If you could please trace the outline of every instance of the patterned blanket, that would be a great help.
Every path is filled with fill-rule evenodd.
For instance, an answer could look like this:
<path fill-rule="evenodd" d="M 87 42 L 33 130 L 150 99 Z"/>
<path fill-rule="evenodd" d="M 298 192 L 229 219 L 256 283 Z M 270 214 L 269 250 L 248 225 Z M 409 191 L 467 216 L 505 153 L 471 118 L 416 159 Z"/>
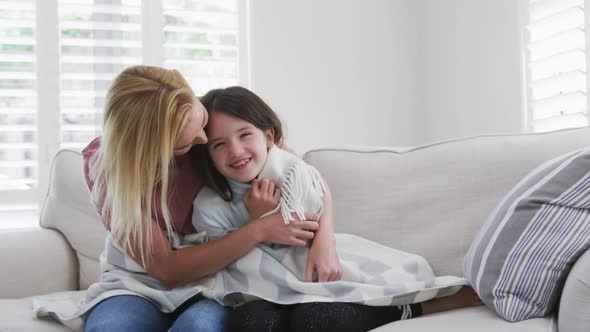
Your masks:
<path fill-rule="evenodd" d="M 92 307 L 107 298 L 119 295 L 138 295 L 148 299 L 164 312 L 172 312 L 186 301 L 199 294 L 223 304 L 232 306 L 256 299 L 265 299 L 276 303 L 289 304 L 311 302 L 351 302 L 378 306 L 389 305 L 400 305 L 422 302 L 429 299 L 451 295 L 468 283 L 462 278 L 450 276 L 435 277 L 428 263 L 420 256 L 403 252 L 348 234 L 336 234 L 337 248 L 343 268 L 343 275 L 341 281 L 322 283 L 312 283 L 304 282 L 305 265 L 307 257 L 307 248 L 260 245 L 216 274 L 198 280 L 182 288 L 168 289 L 144 271 L 122 251 L 109 235 L 101 259 L 101 280 L 90 287 L 83 299 L 79 293 L 60 293 L 33 298 L 33 310 L 37 317 L 51 316 L 74 330 L 82 330 L 84 317 Z M 175 244 L 180 247 L 203 240 L 192 237 Z"/>
<path fill-rule="evenodd" d="M 281 304 L 289 304 L 313 302 L 343 302 L 358 303 L 377 306 L 392 305 L 401 305 L 420 302 L 436 297 L 447 296 L 455 292 L 466 283 L 464 279 L 456 277 L 435 277 L 428 263 L 420 256 L 399 251 L 350 234 L 337 234 L 336 239 L 338 255 L 342 263 L 343 273 L 341 280 L 333 282 L 304 282 L 308 252 L 307 248 L 260 245 L 243 257 L 228 266 L 215 276 L 214 286 L 203 291 L 203 295 L 226 305 L 238 305 L 254 299 L 262 299 Z"/>

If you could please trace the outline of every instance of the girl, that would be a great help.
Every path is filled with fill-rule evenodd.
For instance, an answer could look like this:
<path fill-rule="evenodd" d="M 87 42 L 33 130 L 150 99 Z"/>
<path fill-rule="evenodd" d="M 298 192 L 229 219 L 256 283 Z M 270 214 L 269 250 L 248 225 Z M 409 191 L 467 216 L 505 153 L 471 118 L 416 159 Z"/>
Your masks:
<path fill-rule="evenodd" d="M 321 180 L 314 169 L 276 149 L 283 139 L 281 123 L 269 106 L 253 93 L 241 87 L 232 87 L 225 89 L 209 91 L 201 100 L 210 115 L 206 131 L 210 142 L 198 149 L 199 160 L 206 163 L 202 168 L 207 188 L 203 189 L 196 198 L 193 213 L 193 224 L 198 231 L 206 231 L 210 238 L 218 238 L 239 230 L 249 219 L 261 216 L 279 205 L 284 221 L 296 225 L 304 208 L 320 213 L 319 228 L 315 234 L 309 233 L 300 237 L 314 238 L 309 249 L 291 250 L 261 246 L 263 252 L 274 258 L 259 266 L 266 276 L 248 279 L 259 267 L 244 263 L 256 261 L 249 254 L 240 260 L 246 261 L 228 265 L 226 275 L 220 279 L 225 284 L 261 284 L 267 278 L 279 283 L 278 293 L 288 293 L 286 283 L 277 280 L 273 272 L 278 273 L 282 267 L 275 262 L 290 265 L 286 274 L 292 273 L 296 276 L 305 265 L 305 272 L 294 279 L 324 282 L 338 281 L 342 276 L 343 270 L 336 251 L 332 214 L 332 203 L 329 189 Z M 454 295 L 420 304 L 400 306 L 370 306 L 358 304 L 336 302 L 281 305 L 262 300 L 250 301 L 249 297 L 237 298 L 235 304 L 247 303 L 237 308 L 230 321 L 230 330 L 261 331 L 297 331 L 310 330 L 365 331 L 396 320 L 414 317 L 426 313 L 477 304 L 476 296 L 469 288 Z M 262 287 L 254 290 L 246 289 L 242 292 L 260 299 L 274 296 Z M 266 179 L 257 180 L 261 173 L 278 175 L 274 178 L 280 188 Z M 253 205 L 251 201 L 259 197 L 265 204 Z M 302 257 L 307 259 L 306 264 L 296 263 Z M 296 179 L 291 182 L 284 180 L 290 176 Z M 348 275 L 347 280 L 351 281 L 354 277 Z M 288 254 L 294 257 L 284 259 Z"/>
<path fill-rule="evenodd" d="M 218 271 L 262 242 L 301 246 L 307 232 L 318 229 L 313 214 L 308 214 L 309 222 L 285 225 L 279 215 L 253 220 L 239 230 L 218 240 L 203 244 L 175 249 L 184 237 L 196 233 L 191 222 L 192 202 L 201 188 L 203 182 L 189 156 L 192 146 L 208 142 L 204 129 L 208 119 L 207 113 L 179 72 L 156 67 L 138 66 L 128 68 L 117 76 L 108 92 L 103 121 L 103 136 L 92 141 L 83 151 L 85 177 L 102 220 L 109 233 L 101 259 L 101 280 L 89 288 L 87 299 L 75 316 L 87 317 L 85 327 L 87 331 L 225 331 L 229 311 L 215 302 L 198 297 L 199 289 L 184 287 L 187 283 Z"/>

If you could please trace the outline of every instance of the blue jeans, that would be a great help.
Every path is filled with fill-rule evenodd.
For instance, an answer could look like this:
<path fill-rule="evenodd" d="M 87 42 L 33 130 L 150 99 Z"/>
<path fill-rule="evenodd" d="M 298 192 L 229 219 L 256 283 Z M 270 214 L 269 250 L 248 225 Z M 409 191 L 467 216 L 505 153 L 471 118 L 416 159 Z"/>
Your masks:
<path fill-rule="evenodd" d="M 157 307 L 147 300 L 138 296 L 128 295 L 122 295 L 106 299 L 93 308 L 86 320 L 85 331 L 131 332 L 136 331 L 148 332 L 152 331 L 156 332 L 167 331 L 176 332 L 184 331 L 215 332 L 226 331 L 230 310 L 211 300 L 203 299 L 189 302 L 172 313 L 162 313 Z"/>

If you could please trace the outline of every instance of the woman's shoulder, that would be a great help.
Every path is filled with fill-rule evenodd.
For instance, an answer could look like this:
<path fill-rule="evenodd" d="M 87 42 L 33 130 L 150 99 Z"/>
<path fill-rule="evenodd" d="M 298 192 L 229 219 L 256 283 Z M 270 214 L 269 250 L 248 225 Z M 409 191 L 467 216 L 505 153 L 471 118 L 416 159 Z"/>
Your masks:
<path fill-rule="evenodd" d="M 94 182 L 90 177 L 90 163 L 92 156 L 96 153 L 100 146 L 101 137 L 97 137 L 91 141 L 82 151 L 83 162 L 83 171 L 85 180 L 89 189 L 92 190 Z"/>
<path fill-rule="evenodd" d="M 101 137 L 95 137 L 82 151 L 82 155 L 85 160 L 88 160 L 100 147 L 101 141 Z"/>

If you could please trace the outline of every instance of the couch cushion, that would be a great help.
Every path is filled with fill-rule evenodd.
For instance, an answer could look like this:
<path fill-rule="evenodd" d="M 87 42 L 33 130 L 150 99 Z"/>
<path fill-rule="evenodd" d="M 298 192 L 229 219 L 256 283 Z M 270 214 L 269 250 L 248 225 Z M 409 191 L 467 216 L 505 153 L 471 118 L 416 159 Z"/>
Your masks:
<path fill-rule="evenodd" d="M 471 138 L 407 149 L 375 148 L 336 148 L 312 150 L 305 155 L 305 159 L 319 170 L 325 178 L 333 193 L 336 231 L 355 234 L 398 249 L 419 254 L 425 257 L 438 275 L 463 275 L 463 258 L 473 238 L 494 207 L 511 187 L 536 166 L 563 153 L 583 148 L 590 140 L 590 128 L 539 134 L 487 136 Z"/>
<path fill-rule="evenodd" d="M 32 331 L 39 332 L 66 332 L 70 330 L 56 321 L 50 318 L 36 319 L 33 314 L 31 298 L 26 298 L 22 299 L 8 300 L 6 299 L 0 300 L 0 331 L 21 332 L 28 332 Z"/>
<path fill-rule="evenodd" d="M 537 318 L 515 323 L 511 323 L 501 319 L 493 312 L 486 307 L 480 306 L 449 311 L 432 314 L 408 320 L 394 322 L 382 327 L 372 330 L 372 332 L 406 332 L 425 331 L 448 332 L 500 332 L 558 332 L 556 320 L 555 316 L 541 318 Z"/>
<path fill-rule="evenodd" d="M 566 278 L 574 263 L 590 245 L 590 150 L 583 150 L 578 152 L 567 154 L 546 163 L 535 169 L 510 191 L 490 216 L 475 240 L 466 258 L 466 275 L 484 302 L 509 321 L 518 321 L 534 317 L 542 317 L 555 309 Z"/>
<path fill-rule="evenodd" d="M 41 226 L 56 229 L 64 234 L 76 252 L 78 258 L 85 261 L 80 262 L 79 279 L 80 288 L 84 289 L 98 279 L 98 259 L 104 245 L 104 241 L 107 233 L 101 222 L 90 197 L 90 193 L 83 177 L 83 160 L 80 152 L 71 150 L 61 150 L 55 157 L 51 168 L 49 190 L 45 200 L 41 214 Z"/>

